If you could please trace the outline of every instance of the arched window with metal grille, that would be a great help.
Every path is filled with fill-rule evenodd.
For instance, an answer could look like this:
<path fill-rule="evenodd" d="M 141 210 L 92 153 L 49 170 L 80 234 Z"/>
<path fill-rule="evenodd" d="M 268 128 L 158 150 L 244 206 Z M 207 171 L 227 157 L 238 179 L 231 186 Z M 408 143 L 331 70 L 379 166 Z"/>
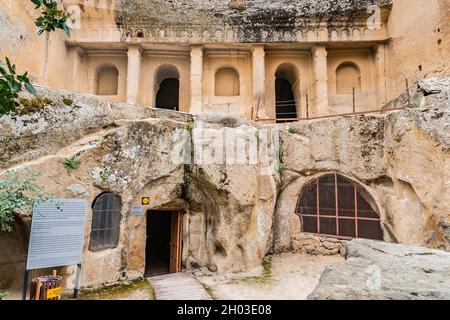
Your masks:
<path fill-rule="evenodd" d="M 99 195 L 94 201 L 92 207 L 93 211 L 89 250 L 94 251 L 105 250 L 103 249 L 114 248 L 118 245 L 120 228 L 121 211 L 122 205 L 120 198 L 114 193 L 107 192 Z"/>
<path fill-rule="evenodd" d="M 356 183 L 336 173 L 323 175 L 313 180 L 305 187 L 298 200 L 296 214 L 300 216 L 303 232 L 313 233 L 321 235 L 334 236 L 345 239 L 360 238 L 364 238 L 378 240 L 383 240 L 383 233 L 381 227 L 379 214 L 377 212 L 375 204 L 372 198 L 367 194 L 363 188 Z"/>

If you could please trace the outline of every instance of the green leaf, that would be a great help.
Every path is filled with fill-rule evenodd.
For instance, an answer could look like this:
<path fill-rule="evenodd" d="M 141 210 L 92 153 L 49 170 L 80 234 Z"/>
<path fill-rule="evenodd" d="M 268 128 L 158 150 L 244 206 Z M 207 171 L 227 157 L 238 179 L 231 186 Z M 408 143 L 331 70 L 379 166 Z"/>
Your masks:
<path fill-rule="evenodd" d="M 24 87 L 25 87 L 27 91 L 35 96 L 37 96 L 37 93 L 34 87 L 31 83 L 24 83 Z"/>
<path fill-rule="evenodd" d="M 70 28 L 65 22 L 63 25 L 63 29 L 67 36 L 70 37 Z"/>
<path fill-rule="evenodd" d="M 7 65 L 8 68 L 10 73 L 14 73 L 15 69 L 15 66 L 11 66 L 11 65 L 10 61 L 8 57 L 6 57 L 6 61 Z"/>

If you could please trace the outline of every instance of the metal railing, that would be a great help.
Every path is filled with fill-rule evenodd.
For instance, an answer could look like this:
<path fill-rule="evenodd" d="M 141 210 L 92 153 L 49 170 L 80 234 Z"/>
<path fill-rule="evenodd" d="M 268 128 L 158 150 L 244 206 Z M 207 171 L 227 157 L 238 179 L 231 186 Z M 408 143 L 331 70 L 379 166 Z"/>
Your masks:
<path fill-rule="evenodd" d="M 381 109 L 360 111 L 356 111 L 356 92 L 355 88 L 352 88 L 352 112 L 345 113 L 333 114 L 321 116 L 310 117 L 309 102 L 309 97 L 307 92 L 306 95 L 306 117 L 297 117 L 297 112 L 283 113 L 276 112 L 276 118 L 272 118 L 264 119 L 256 117 L 254 121 L 259 122 L 272 122 L 281 123 L 308 120 L 330 118 L 344 116 L 358 115 L 378 113 L 383 114 L 381 113 L 392 111 L 403 110 L 411 107 L 411 96 L 408 79 L 405 79 L 406 94 L 407 100 L 407 104 L 397 108 Z M 295 99 L 290 101 L 282 101 L 276 103 L 276 107 L 280 106 L 284 107 L 289 106 L 295 106 Z M 289 115 L 295 115 L 292 117 L 278 117 L 280 116 Z M 258 107 L 257 109 L 257 115 L 258 113 Z"/>

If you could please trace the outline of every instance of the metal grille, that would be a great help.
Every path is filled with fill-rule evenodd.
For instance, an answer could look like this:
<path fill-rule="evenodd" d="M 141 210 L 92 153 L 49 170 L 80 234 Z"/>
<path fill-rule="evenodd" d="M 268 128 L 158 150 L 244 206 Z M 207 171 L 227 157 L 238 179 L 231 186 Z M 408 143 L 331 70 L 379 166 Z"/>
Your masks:
<path fill-rule="evenodd" d="M 357 184 L 340 175 L 335 173 L 321 176 L 310 183 L 305 189 L 298 200 L 296 212 L 300 217 L 302 224 L 302 231 L 312 233 L 323 235 L 330 235 L 345 239 L 360 238 L 365 238 L 377 240 L 383 240 L 383 234 L 381 228 L 379 216 L 370 204 L 370 199 Z"/>
<path fill-rule="evenodd" d="M 93 209 L 92 226 L 90 238 L 90 244 L 89 249 L 92 251 L 97 251 L 109 248 L 115 248 L 118 244 L 120 227 L 121 209 L 122 206 L 120 198 L 116 195 L 112 193 L 103 193 L 94 200 L 92 208 Z"/>

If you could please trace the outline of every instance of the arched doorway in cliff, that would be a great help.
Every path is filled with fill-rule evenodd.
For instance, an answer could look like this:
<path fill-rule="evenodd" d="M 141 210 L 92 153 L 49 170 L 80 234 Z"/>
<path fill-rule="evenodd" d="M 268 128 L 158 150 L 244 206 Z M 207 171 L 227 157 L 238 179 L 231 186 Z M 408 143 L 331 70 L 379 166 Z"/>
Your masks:
<path fill-rule="evenodd" d="M 299 73 L 297 68 L 292 63 L 284 63 L 277 67 L 275 74 L 275 92 L 276 116 L 277 122 L 286 122 L 290 121 L 282 119 L 295 119 L 298 117 L 297 108 L 299 106 L 298 95 L 299 78 Z"/>
<path fill-rule="evenodd" d="M 303 190 L 297 202 L 296 213 L 300 218 L 303 232 L 311 233 L 328 236 L 333 236 L 345 239 L 364 238 L 378 240 L 383 240 L 383 233 L 381 228 L 380 219 L 377 208 L 373 199 L 362 186 L 339 174 L 335 173 L 330 173 L 318 177 L 309 182 Z"/>
<path fill-rule="evenodd" d="M 22 222 L 16 219 L 12 225 L 13 230 L 10 232 L 0 232 L 0 291 L 6 291 L 12 294 L 16 292 L 20 292 L 23 284 L 23 276 L 27 257 L 28 239 L 28 231 Z"/>
<path fill-rule="evenodd" d="M 156 94 L 155 99 L 155 107 L 159 108 L 172 110 L 179 111 L 179 100 L 180 82 L 179 80 L 180 76 L 179 72 L 175 66 L 166 64 L 159 67 L 155 74 L 155 90 Z"/>

